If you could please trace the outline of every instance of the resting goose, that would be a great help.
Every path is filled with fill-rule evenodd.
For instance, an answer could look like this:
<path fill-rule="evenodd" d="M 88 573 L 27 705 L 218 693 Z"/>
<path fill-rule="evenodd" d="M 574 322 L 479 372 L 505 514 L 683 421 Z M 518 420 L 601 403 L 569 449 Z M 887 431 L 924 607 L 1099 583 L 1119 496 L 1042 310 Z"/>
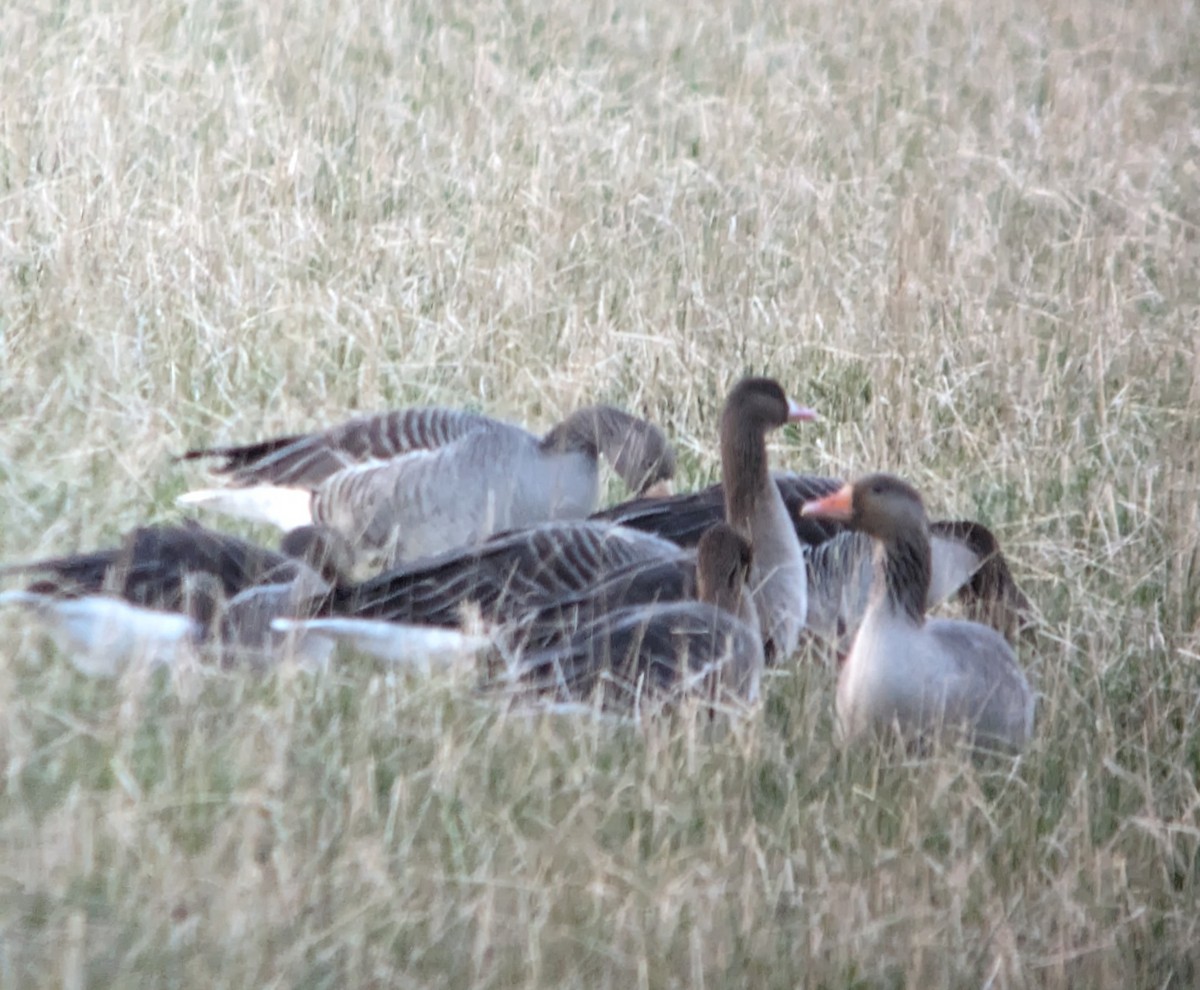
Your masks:
<path fill-rule="evenodd" d="M 659 428 L 609 405 L 581 408 L 540 438 L 519 427 L 475 414 L 438 408 L 414 408 L 354 420 L 323 432 L 265 441 L 247 446 L 191 450 L 183 459 L 225 457 L 216 473 L 228 475 L 234 487 L 186 493 L 179 502 L 273 523 L 285 529 L 311 522 L 331 527 L 362 549 L 382 554 L 392 564 L 429 556 L 479 541 L 498 532 L 546 521 L 584 518 L 595 509 L 599 499 L 598 457 L 603 454 L 630 489 L 643 495 L 663 492 L 674 472 L 674 453 Z"/>
<path fill-rule="evenodd" d="M 866 535 L 852 532 L 844 523 L 800 515 L 803 503 L 836 492 L 844 483 L 839 479 L 783 472 L 772 474 L 807 557 L 808 597 L 807 631 L 821 638 L 835 641 L 853 632 L 861 620 L 869 594 L 872 570 L 872 543 Z M 996 538 L 986 527 L 974 521 L 931 521 L 932 577 L 928 605 L 932 607 L 956 594 L 973 617 L 992 625 L 1011 638 L 1031 622 L 1032 608 L 1014 580 Z M 650 532 L 686 547 L 694 546 L 705 529 L 723 516 L 725 505 L 723 485 L 717 484 L 696 492 L 652 499 L 638 498 L 598 512 L 591 517 Z"/>
<path fill-rule="evenodd" d="M 579 521 L 546 524 L 499 535 L 477 546 L 390 571 L 356 586 L 336 589 L 322 602 L 305 608 L 320 619 L 299 625 L 352 639 L 373 655 L 402 659 L 389 652 L 388 623 L 422 623 L 455 627 L 468 603 L 477 608 L 486 624 L 502 624 L 534 612 L 579 606 L 595 616 L 601 611 L 595 589 L 609 578 L 629 580 L 620 600 L 612 598 L 611 605 L 676 600 L 688 596 L 695 585 L 695 557 L 668 540 L 610 523 Z M 787 422 L 811 420 L 816 414 L 790 401 L 776 381 L 750 377 L 738 383 L 727 398 L 721 429 L 722 460 L 728 491 L 728 521 L 755 547 L 751 586 L 768 654 L 785 657 L 795 649 L 805 618 L 806 579 L 802 552 L 782 500 L 767 474 L 766 432 Z"/>
<path fill-rule="evenodd" d="M 920 496 L 910 485 L 890 475 L 876 473 L 802 506 L 804 517 L 842 521 L 870 536 L 875 543 L 873 584 L 866 612 L 839 675 L 836 706 L 839 725 L 846 739 L 898 726 L 902 734 L 919 737 L 947 728 L 964 730 L 977 744 L 1021 748 L 1032 731 L 1035 699 L 1007 641 L 992 628 L 970 621 L 926 618 L 925 609 L 931 578 L 931 553 L 928 521 Z"/>
<path fill-rule="evenodd" d="M 277 619 L 273 628 L 300 636 L 307 633 L 341 640 L 379 659 L 425 664 L 425 657 L 411 655 L 426 648 L 411 636 L 415 626 L 440 627 L 440 633 L 430 633 L 429 650 L 458 652 L 456 638 L 440 634 L 454 631 L 473 613 L 489 626 L 500 625 L 544 603 L 583 592 L 609 572 L 632 566 L 686 559 L 688 552 L 658 537 L 609 524 L 582 520 L 546 523 L 497 535 L 482 543 L 395 568 L 360 583 L 336 587 L 327 594 L 301 604 L 293 619 Z"/>
<path fill-rule="evenodd" d="M 606 613 L 572 632 L 557 646 L 532 651 L 518 648 L 515 659 L 484 686 L 561 702 L 584 701 L 603 707 L 643 713 L 691 695 L 715 701 L 740 705 L 757 701 L 764 659 L 757 614 L 747 584 L 751 574 L 752 550 L 747 540 L 729 525 L 718 522 L 702 536 L 696 553 L 697 600 L 633 606 Z"/>
<path fill-rule="evenodd" d="M 35 614 L 77 668 L 91 676 L 112 676 L 135 658 L 153 665 L 173 663 L 184 652 L 219 636 L 224 661 L 247 657 L 259 663 L 280 649 L 283 639 L 269 629 L 274 616 L 290 613 L 302 602 L 346 579 L 350 551 L 336 535 L 311 526 L 286 534 L 279 553 L 190 523 L 180 526 L 140 527 L 128 533 L 119 547 L 0 568 L 0 575 L 31 574 L 39 577 L 24 589 L 0 594 L 0 604 L 21 605 Z"/>

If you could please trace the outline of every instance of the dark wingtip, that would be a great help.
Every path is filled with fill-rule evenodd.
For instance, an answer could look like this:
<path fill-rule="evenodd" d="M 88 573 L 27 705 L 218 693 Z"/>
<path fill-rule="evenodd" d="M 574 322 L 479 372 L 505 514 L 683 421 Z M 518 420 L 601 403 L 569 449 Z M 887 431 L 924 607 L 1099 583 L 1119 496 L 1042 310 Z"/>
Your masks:
<path fill-rule="evenodd" d="M 970 520 L 937 520 L 930 523 L 931 533 L 966 544 L 973 553 L 981 559 L 985 559 L 1000 553 L 999 542 L 989 528 L 979 522 Z"/>

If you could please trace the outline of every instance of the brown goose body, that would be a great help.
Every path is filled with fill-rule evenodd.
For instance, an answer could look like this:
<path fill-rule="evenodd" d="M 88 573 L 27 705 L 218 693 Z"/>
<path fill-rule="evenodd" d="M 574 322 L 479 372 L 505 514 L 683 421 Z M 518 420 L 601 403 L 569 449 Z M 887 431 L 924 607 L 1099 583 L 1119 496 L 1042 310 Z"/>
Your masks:
<path fill-rule="evenodd" d="M 493 674 L 487 687 L 561 702 L 580 701 L 610 709 L 643 713 L 671 704 L 687 696 L 699 696 L 710 702 L 739 706 L 757 701 L 764 656 L 758 620 L 748 586 L 752 555 L 747 540 L 726 524 L 716 524 L 702 537 L 697 555 L 698 600 L 636 605 L 602 613 L 563 635 L 555 645 L 529 650 L 527 638 L 516 651 L 514 660 Z"/>
<path fill-rule="evenodd" d="M 189 521 L 181 525 L 147 526 L 131 530 L 116 547 L 11 565 L 0 569 L 0 575 L 29 575 L 37 578 L 27 589 L 67 598 L 102 593 L 116 596 L 136 605 L 167 610 L 181 609 L 187 577 L 203 573 L 215 579 L 222 595 L 229 598 L 254 585 L 293 580 L 303 565 L 287 552 L 272 550 Z"/>
<path fill-rule="evenodd" d="M 486 621 L 505 622 L 563 597 L 581 593 L 617 569 L 687 559 L 687 552 L 672 543 L 648 534 L 608 524 L 581 520 L 548 523 L 496 535 L 476 546 L 456 550 L 393 569 L 362 582 L 333 589 L 329 594 L 305 606 L 305 614 L 455 627 L 461 623 L 466 608 L 478 609 Z"/>
<path fill-rule="evenodd" d="M 974 622 L 925 618 L 925 605 L 931 579 L 931 553 L 927 518 L 919 494 L 903 481 L 888 475 L 872 475 L 803 507 L 805 516 L 843 520 L 875 540 L 874 577 L 866 613 L 838 677 L 837 702 L 838 723 L 847 738 L 897 728 L 910 738 L 961 730 L 978 745 L 1020 749 L 1032 731 L 1034 696 L 1009 644 L 995 629 Z"/>

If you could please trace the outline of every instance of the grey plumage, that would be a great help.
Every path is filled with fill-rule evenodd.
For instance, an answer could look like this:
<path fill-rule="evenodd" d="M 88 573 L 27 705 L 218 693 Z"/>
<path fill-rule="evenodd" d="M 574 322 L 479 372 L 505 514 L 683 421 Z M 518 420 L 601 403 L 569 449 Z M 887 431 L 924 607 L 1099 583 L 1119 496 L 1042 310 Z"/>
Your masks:
<path fill-rule="evenodd" d="M 946 731 L 963 732 L 978 746 L 1021 749 L 1033 729 L 1034 696 L 1009 644 L 992 628 L 963 620 L 925 619 L 932 569 L 929 524 L 918 492 L 900 479 L 877 473 L 803 507 L 805 515 L 843 520 L 875 540 L 873 581 L 865 616 L 839 674 L 837 705 L 838 722 L 847 738 L 898 727 L 906 737 L 919 739 Z"/>
<path fill-rule="evenodd" d="M 604 456 L 634 492 L 646 491 L 674 476 L 674 453 L 659 428 L 610 406 L 590 406 L 576 411 L 540 438 L 519 427 L 476 414 L 428 407 L 360 418 L 316 434 L 280 438 L 243 446 L 188 451 L 184 459 L 223 457 L 215 472 L 226 475 L 234 487 L 187 493 L 180 501 L 275 523 L 284 528 L 306 521 L 334 528 L 357 546 L 394 564 L 468 545 L 507 529 L 553 520 L 582 518 L 594 511 L 599 498 L 599 456 Z"/>

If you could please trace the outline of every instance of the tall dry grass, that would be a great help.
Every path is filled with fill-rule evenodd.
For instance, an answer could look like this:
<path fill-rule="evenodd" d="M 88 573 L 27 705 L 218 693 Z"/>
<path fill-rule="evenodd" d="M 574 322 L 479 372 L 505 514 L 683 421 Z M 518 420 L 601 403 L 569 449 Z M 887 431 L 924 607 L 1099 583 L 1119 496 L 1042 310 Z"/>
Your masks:
<path fill-rule="evenodd" d="M 173 518 L 172 499 L 190 479 L 168 456 L 200 441 L 252 438 L 411 402 L 436 400 L 544 425 L 579 403 L 603 398 L 645 410 L 677 437 L 687 484 L 716 474 L 715 417 L 726 386 L 746 371 L 773 373 L 827 418 L 772 448 L 780 466 L 836 474 L 886 467 L 915 480 L 938 515 L 979 517 L 997 530 L 1045 624 L 1021 657 L 1043 695 L 1038 738 L 1015 770 L 834 748 L 828 672 L 803 658 L 773 680 L 762 717 L 735 730 L 674 723 L 635 732 L 586 719 L 503 717 L 451 681 L 408 682 L 353 661 L 324 678 L 85 681 L 7 616 L 0 693 L 0 986 L 811 986 L 1188 987 L 1200 971 L 1200 634 L 1200 373 L 1200 36 L 1195 3 L 1025 2 L 758 3 L 714 0 L 652 5 L 560 0 L 177 4 L 37 1 L 0 10 L 0 559 L 95 546 L 141 520 Z"/>

